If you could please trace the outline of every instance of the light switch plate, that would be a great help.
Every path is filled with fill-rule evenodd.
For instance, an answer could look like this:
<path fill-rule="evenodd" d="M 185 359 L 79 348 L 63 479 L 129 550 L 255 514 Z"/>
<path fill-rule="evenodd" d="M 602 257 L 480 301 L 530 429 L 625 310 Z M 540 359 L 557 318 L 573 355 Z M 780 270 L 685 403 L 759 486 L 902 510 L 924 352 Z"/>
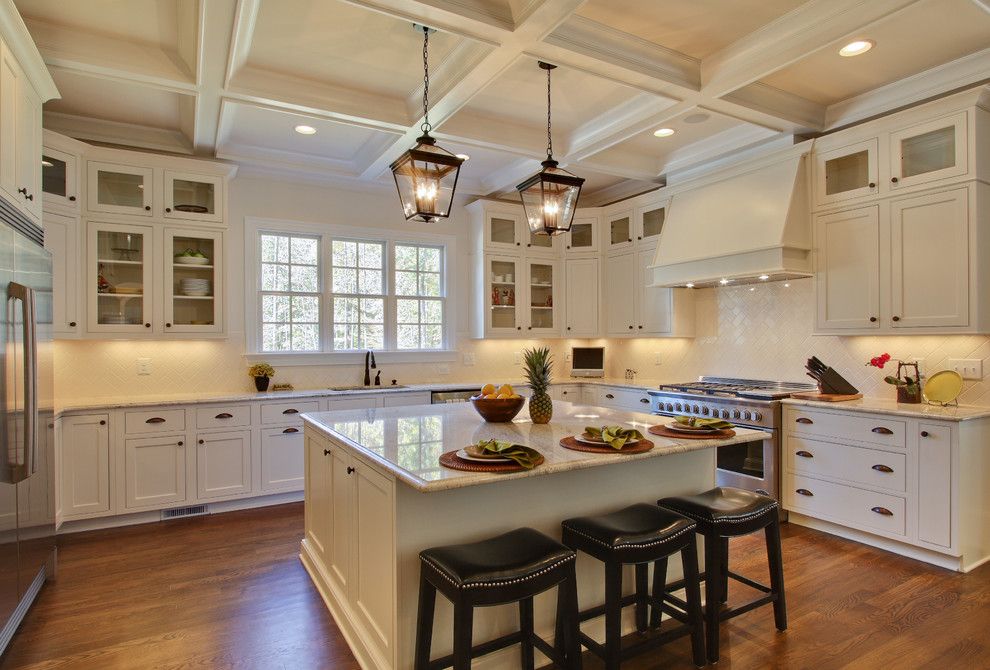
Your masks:
<path fill-rule="evenodd" d="M 522 363 L 522 356 L 521 352 L 515 350 L 514 355 L 514 364 L 518 364 Z"/>
<path fill-rule="evenodd" d="M 660 352 L 655 352 L 654 357 L 655 357 L 654 364 L 658 366 L 662 364 L 662 356 Z"/>
<path fill-rule="evenodd" d="M 474 366 L 476 363 L 475 353 L 465 353 L 463 356 L 463 365 L 468 366 Z"/>
<path fill-rule="evenodd" d="M 959 373 L 964 379 L 975 380 L 981 380 L 983 377 L 983 359 L 949 359 L 949 368 Z"/>
<path fill-rule="evenodd" d="M 147 376 L 152 374 L 151 365 L 151 358 L 137 358 L 136 361 L 136 367 L 137 375 L 142 376 Z"/>
<path fill-rule="evenodd" d="M 440 363 L 438 366 L 438 374 L 443 375 L 450 375 L 450 367 L 448 363 Z"/>

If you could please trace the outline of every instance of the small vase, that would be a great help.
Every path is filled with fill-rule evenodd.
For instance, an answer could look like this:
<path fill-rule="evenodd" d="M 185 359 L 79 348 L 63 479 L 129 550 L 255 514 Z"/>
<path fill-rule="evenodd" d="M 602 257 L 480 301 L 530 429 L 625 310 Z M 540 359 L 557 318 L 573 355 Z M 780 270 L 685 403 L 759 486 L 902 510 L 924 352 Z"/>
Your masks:
<path fill-rule="evenodd" d="M 268 389 L 270 381 L 269 377 L 260 376 L 256 376 L 254 379 L 256 388 L 258 392 L 266 392 Z"/>
<path fill-rule="evenodd" d="M 916 385 L 912 387 L 902 386 L 897 386 L 897 402 L 904 404 L 920 404 L 922 401 L 921 387 Z"/>

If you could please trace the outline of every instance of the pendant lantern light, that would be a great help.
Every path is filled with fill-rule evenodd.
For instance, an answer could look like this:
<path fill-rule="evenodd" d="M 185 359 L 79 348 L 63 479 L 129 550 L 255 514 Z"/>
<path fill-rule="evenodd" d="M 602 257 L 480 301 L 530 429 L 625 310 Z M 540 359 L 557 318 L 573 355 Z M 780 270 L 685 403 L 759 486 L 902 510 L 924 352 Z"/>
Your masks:
<path fill-rule="evenodd" d="M 428 93 L 429 89 L 428 50 L 429 34 L 435 31 L 425 26 L 415 26 L 423 31 L 423 56 L 424 78 L 423 108 L 424 120 L 421 128 L 424 134 L 417 139 L 417 145 L 407 151 L 390 165 L 392 171 L 406 220 L 412 219 L 425 222 L 431 222 L 449 216 L 462 159 L 436 145 L 436 140 L 428 133 L 432 128 L 428 120 Z"/>
<path fill-rule="evenodd" d="M 585 180 L 559 167 L 552 154 L 551 115 L 551 89 L 550 82 L 551 72 L 557 66 L 540 61 L 538 66 L 547 72 L 547 159 L 541 163 L 542 170 L 517 186 L 530 231 L 536 234 L 555 235 L 568 232 L 571 227 L 581 188 Z"/>

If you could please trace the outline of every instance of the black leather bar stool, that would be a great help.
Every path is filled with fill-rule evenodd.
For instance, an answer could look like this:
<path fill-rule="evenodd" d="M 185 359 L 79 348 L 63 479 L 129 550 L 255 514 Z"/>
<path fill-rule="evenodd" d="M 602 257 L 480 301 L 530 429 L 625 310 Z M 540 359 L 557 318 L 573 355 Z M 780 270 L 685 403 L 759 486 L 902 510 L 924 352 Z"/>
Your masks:
<path fill-rule="evenodd" d="M 704 536 L 706 597 L 705 616 L 708 659 L 712 664 L 719 660 L 719 623 L 772 602 L 776 628 L 782 631 L 787 628 L 782 559 L 777 501 L 770 497 L 753 492 L 731 487 L 718 487 L 696 495 L 664 498 L 657 502 L 660 507 L 683 515 L 697 522 L 697 532 Z M 761 530 L 765 532 L 771 587 L 729 571 L 729 538 L 750 534 Z M 726 604 L 729 577 L 766 594 L 743 605 L 722 609 L 721 605 Z"/>
<path fill-rule="evenodd" d="M 430 548 L 421 552 L 421 572 L 415 658 L 415 670 L 438 670 L 452 666 L 456 670 L 468 670 L 473 658 L 516 644 L 521 644 L 521 667 L 526 670 L 534 669 L 534 646 L 554 661 L 559 667 L 580 670 L 581 662 L 578 634 L 575 552 L 544 534 L 529 528 L 522 528 L 475 543 Z M 520 630 L 472 647 L 473 608 L 503 604 L 519 602 Z M 438 590 L 454 605 L 453 655 L 430 661 L 436 594 Z M 533 597 L 553 587 L 558 587 L 557 610 L 557 638 L 553 647 L 534 634 Z"/>
<path fill-rule="evenodd" d="M 691 520 L 649 504 L 636 504 L 610 514 L 573 518 L 562 522 L 563 542 L 571 548 L 584 552 L 605 563 L 605 604 L 580 612 L 578 620 L 583 621 L 605 615 L 606 638 L 603 646 L 581 632 L 580 643 L 604 659 L 607 670 L 616 670 L 624 660 L 687 634 L 691 635 L 695 662 L 699 667 L 706 664 L 695 530 L 697 525 Z M 661 610 L 684 625 L 643 640 L 622 650 L 621 645 L 621 610 L 628 605 L 636 605 L 636 628 L 641 632 L 660 627 Z M 668 557 L 680 551 L 685 573 L 686 601 L 675 597 L 665 587 Z M 635 565 L 636 588 L 634 595 L 622 596 L 622 568 L 629 564 Z M 651 597 L 648 591 L 648 566 L 654 562 L 654 589 Z"/>

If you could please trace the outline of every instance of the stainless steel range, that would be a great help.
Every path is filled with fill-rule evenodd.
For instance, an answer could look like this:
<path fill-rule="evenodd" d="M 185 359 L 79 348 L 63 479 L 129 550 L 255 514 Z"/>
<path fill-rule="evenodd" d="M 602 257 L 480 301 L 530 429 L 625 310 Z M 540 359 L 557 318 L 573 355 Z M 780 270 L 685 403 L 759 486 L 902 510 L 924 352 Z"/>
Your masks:
<path fill-rule="evenodd" d="M 781 411 L 780 400 L 797 392 L 817 390 L 814 384 L 712 377 L 703 377 L 697 382 L 661 385 L 658 390 L 648 392 L 651 397 L 651 408 L 654 414 L 665 416 L 682 415 L 724 419 L 736 425 L 761 431 L 766 436 L 746 443 L 720 448 L 717 453 L 717 481 L 720 486 L 732 486 L 757 491 L 779 498 L 780 480 L 780 445 Z"/>

